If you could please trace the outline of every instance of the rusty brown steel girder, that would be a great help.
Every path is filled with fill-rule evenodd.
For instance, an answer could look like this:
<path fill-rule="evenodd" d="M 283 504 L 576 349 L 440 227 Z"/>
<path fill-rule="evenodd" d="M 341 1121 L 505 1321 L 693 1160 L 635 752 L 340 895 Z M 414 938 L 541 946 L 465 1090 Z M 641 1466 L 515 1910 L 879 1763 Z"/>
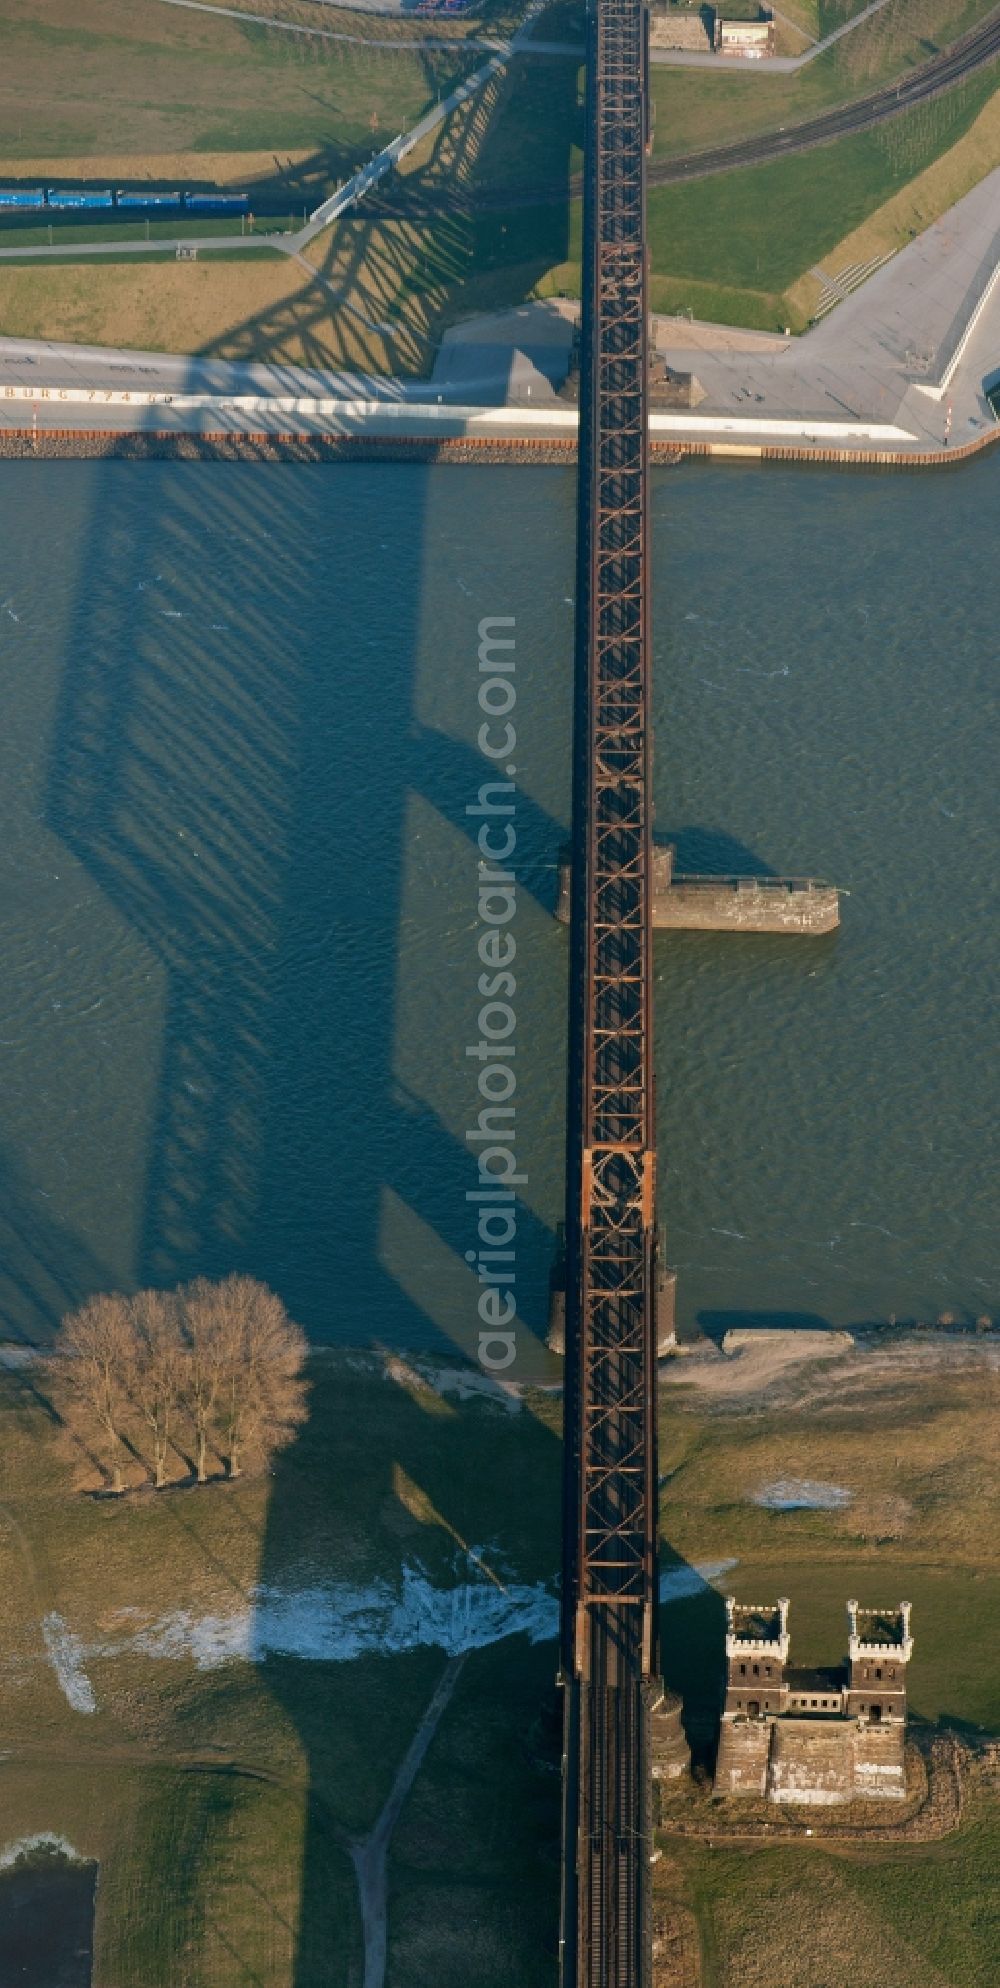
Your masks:
<path fill-rule="evenodd" d="M 565 1687 L 562 1946 L 562 1988 L 646 1988 L 651 1976 L 649 1706 L 656 1668 L 655 1278 L 656 1247 L 651 945 L 652 867 L 650 783 L 648 517 L 648 372 L 645 221 L 646 25 L 643 0 L 591 0 L 588 22 L 588 98 L 581 369 L 566 1235 L 567 1291 L 562 1677 Z"/>

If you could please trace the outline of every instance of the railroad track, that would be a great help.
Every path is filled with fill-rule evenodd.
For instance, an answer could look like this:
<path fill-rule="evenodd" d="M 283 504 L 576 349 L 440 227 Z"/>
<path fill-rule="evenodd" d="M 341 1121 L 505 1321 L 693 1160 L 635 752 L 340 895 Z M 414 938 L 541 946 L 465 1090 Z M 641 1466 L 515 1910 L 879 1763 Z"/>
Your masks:
<path fill-rule="evenodd" d="M 655 1216 L 652 1039 L 648 496 L 648 328 L 645 180 L 649 104 L 644 0 L 592 0 L 588 29 L 578 513 L 566 1238 L 567 1272 L 562 1676 L 565 1692 L 561 1966 L 563 1988 L 649 1988 L 651 1969 L 649 1736 L 651 1683 L 656 1662 Z"/>
<path fill-rule="evenodd" d="M 679 158 L 652 162 L 647 173 L 648 184 L 660 186 L 768 162 L 819 146 L 840 137 L 868 130 L 957 86 L 975 71 L 1000 56 L 1000 16 L 975 29 L 896 83 L 841 107 L 788 127 Z"/>
<path fill-rule="evenodd" d="M 867 131 L 954 88 L 992 60 L 1000 58 L 1000 12 L 909 73 L 903 80 L 808 120 L 695 153 L 650 162 L 646 170 L 647 186 L 675 184 L 788 157 L 852 134 Z M 443 190 L 439 196 L 429 196 L 421 187 L 405 188 L 398 178 L 382 198 L 386 217 L 420 219 L 446 212 L 502 211 L 554 204 L 583 194 L 583 175 L 572 175 L 562 183 L 541 184 L 530 189 L 496 187 L 457 194 Z"/>

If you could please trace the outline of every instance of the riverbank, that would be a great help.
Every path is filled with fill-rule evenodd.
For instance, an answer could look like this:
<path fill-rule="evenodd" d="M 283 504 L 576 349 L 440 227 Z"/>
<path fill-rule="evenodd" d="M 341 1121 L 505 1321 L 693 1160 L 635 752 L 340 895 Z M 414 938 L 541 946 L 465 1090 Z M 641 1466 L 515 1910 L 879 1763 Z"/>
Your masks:
<path fill-rule="evenodd" d="M 356 435 L 274 431 L 159 431 L 96 429 L 65 430 L 43 428 L 0 429 L 0 460 L 95 460 L 296 463 L 389 463 L 548 466 L 576 463 L 576 437 L 466 436 L 443 437 Z M 688 459 L 742 459 L 766 463 L 918 470 L 957 467 L 1000 442 L 1000 426 L 964 444 L 916 454 L 911 451 L 807 443 L 791 444 L 748 443 L 736 440 L 651 442 L 650 460 L 659 467 Z"/>
<path fill-rule="evenodd" d="M 574 457 L 579 411 L 564 389 L 573 354 L 575 307 L 560 299 L 470 319 L 445 336 L 430 379 L 411 381 L 381 375 L 18 339 L 0 339 L 0 453 L 207 459 L 226 453 L 238 459 L 562 462 Z M 999 170 L 800 337 L 734 338 L 713 328 L 654 320 L 656 350 L 669 375 L 689 380 L 685 405 L 651 408 L 650 433 L 654 461 L 694 456 L 876 467 L 945 467 L 977 455 L 1000 434 L 990 396 L 1000 378 L 1000 174 Z"/>
<path fill-rule="evenodd" d="M 465 1988 L 470 1947 L 483 1988 L 543 1988 L 555 1935 L 552 1876 L 558 1832 L 558 1731 L 553 1683 L 558 1616 L 559 1402 L 529 1391 L 514 1415 L 504 1399 L 431 1385 L 414 1364 L 356 1350 L 324 1353 L 311 1363 L 311 1419 L 268 1477 L 108 1501 L 83 1494 L 87 1459 L 60 1451 L 36 1380 L 21 1370 L 0 1371 L 0 1405 L 11 1436 L 0 1464 L 5 1812 L 0 1852 L 27 1839 L 60 1839 L 80 1870 L 99 1868 L 94 1978 L 166 1988 L 185 1976 L 239 1988 L 250 1969 L 264 1988 L 318 1988 L 332 1943 L 360 1979 L 363 1848 L 388 1849 L 390 1975 L 422 1988 Z M 980 1364 L 953 1362 L 906 1378 L 911 1439 L 898 1465 L 893 1444 L 901 1409 L 894 1382 L 852 1389 L 847 1365 L 824 1363 L 827 1418 L 807 1400 L 771 1397 L 748 1419 L 745 1398 L 714 1403 L 674 1389 L 660 1394 L 662 1659 L 694 1735 L 711 1736 L 717 1716 L 727 1593 L 790 1596 L 797 1660 L 819 1663 L 839 1648 L 846 1595 L 911 1596 L 914 1607 L 913 1715 L 931 1727 L 997 1730 L 1000 1717 L 989 1630 L 996 1614 L 996 1550 L 978 1519 L 993 1490 L 987 1443 L 996 1378 Z M 811 1903 L 830 1872 L 814 1811 L 811 1840 L 752 1843 L 755 1898 L 779 1914 L 786 1857 Z M 679 1858 L 695 1879 L 728 1850 L 726 1811 L 711 1817 L 713 1850 L 700 1841 L 703 1798 L 687 1790 L 664 1819 L 663 1861 Z M 954 1943 L 981 1874 L 962 1834 L 962 1863 L 949 1866 L 937 1938 Z M 997 1856 L 998 1813 L 977 1790 L 962 1832 L 982 1828 L 984 1855 Z M 859 1884 L 887 1845 L 851 1844 Z M 710 1884 L 696 1884 L 699 1920 L 716 1923 Z M 410 1761 L 415 1775 L 398 1816 L 390 1804 Z M 975 1933 L 969 1962 L 986 1965 L 990 1933 Z M 906 1840 L 889 1846 L 904 1861 L 935 1847 Z M 497 1836 L 497 1812 L 518 1815 L 519 1829 Z M 770 1836 L 795 1826 L 795 1817 L 775 1813 Z M 890 1936 L 875 1898 L 868 1925 Z M 434 1747 L 413 1752 L 439 1714 Z M 750 1910 L 749 1886 L 735 1887 L 738 1911 Z"/>

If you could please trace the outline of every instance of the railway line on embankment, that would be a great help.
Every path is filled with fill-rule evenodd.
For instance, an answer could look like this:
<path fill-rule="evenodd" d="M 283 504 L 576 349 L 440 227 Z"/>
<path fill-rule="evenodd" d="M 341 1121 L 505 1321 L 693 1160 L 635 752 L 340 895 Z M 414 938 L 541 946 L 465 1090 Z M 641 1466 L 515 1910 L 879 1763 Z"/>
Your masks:
<path fill-rule="evenodd" d="M 675 184 L 777 161 L 846 137 L 866 132 L 955 88 L 1000 55 L 1000 7 L 992 17 L 891 84 L 798 122 L 705 149 L 658 160 L 655 153 L 647 165 L 647 187 Z M 382 214 L 414 221 L 447 211 L 523 209 L 582 196 L 583 174 L 573 174 L 561 182 L 540 182 L 529 188 L 510 186 L 446 189 L 430 194 L 419 183 L 411 186 L 397 178 L 380 192 Z"/>
<path fill-rule="evenodd" d="M 764 163 L 822 145 L 838 138 L 864 132 L 959 85 L 977 70 L 1000 56 L 1000 9 L 993 19 L 970 32 L 895 83 L 796 124 L 699 152 L 651 162 L 646 173 L 648 185 L 665 185 Z"/>

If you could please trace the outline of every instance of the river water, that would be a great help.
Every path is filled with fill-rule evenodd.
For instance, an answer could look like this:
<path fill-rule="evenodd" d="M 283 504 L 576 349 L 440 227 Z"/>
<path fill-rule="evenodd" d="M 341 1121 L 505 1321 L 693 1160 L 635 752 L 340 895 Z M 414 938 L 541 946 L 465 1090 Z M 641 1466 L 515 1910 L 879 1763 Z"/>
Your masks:
<path fill-rule="evenodd" d="M 477 1113 L 476 820 L 464 812 L 492 770 L 477 748 L 477 628 L 484 615 L 516 617 L 517 1147 L 523 1172 L 516 1246 L 520 1371 L 536 1369 L 561 1190 L 566 936 L 552 919 L 557 855 L 568 817 L 575 477 L 563 470 L 75 464 L 0 465 L 0 883 L 5 953 L 0 988 L 0 1309 L 9 1334 L 39 1337 L 85 1291 L 247 1267 L 270 1281 L 317 1339 L 434 1348 L 476 1344 L 472 1146 L 464 1138 Z M 678 839 L 682 868 L 826 875 L 846 889 L 840 932 L 818 940 L 662 934 L 655 943 L 661 1219 L 686 1321 L 870 1320 L 991 1309 L 1000 1299 L 995 1188 L 998 813 L 995 794 L 999 459 L 951 473 L 908 477 L 693 466 L 657 474 L 654 492 L 657 833 Z"/>

